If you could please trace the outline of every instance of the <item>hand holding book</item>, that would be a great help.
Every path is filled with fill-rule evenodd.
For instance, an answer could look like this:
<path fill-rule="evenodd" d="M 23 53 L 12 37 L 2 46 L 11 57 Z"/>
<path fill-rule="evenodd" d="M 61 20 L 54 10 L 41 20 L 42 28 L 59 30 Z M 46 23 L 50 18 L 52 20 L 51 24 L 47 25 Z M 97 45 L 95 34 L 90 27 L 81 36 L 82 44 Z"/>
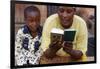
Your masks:
<path fill-rule="evenodd" d="M 74 50 L 73 47 L 73 43 L 71 42 L 65 41 L 63 46 L 63 50 L 67 53 L 70 54 L 71 57 L 75 60 L 77 60 L 81 58 L 83 54 L 82 51 L 78 50 Z"/>
<path fill-rule="evenodd" d="M 71 51 L 73 48 L 73 43 L 72 42 L 64 41 L 63 45 L 63 49 L 65 52 L 65 49 L 68 53 L 70 49 Z"/>
<path fill-rule="evenodd" d="M 73 43 L 72 43 L 75 37 L 75 35 L 76 31 L 73 29 L 66 29 L 64 30 L 56 28 L 53 28 L 51 31 L 51 44 L 56 43 L 58 40 L 58 43 L 59 43 L 61 44 L 57 44 L 55 45 L 58 46 L 60 45 L 62 47 L 68 49 L 68 51 L 72 49 L 73 47 Z M 56 47 L 54 48 L 52 49 L 54 49 L 58 48 Z M 55 46 L 53 45 L 52 45 L 53 47 Z M 63 45 L 64 46 L 62 46 L 62 45 Z"/>
<path fill-rule="evenodd" d="M 51 58 L 51 59 L 55 56 L 57 51 L 62 47 L 62 41 L 56 40 L 54 39 L 49 46 L 49 47 L 44 53 L 44 54 L 47 58 Z"/>
<path fill-rule="evenodd" d="M 76 31 L 72 29 L 60 30 L 62 29 L 53 28 L 51 31 L 51 42 L 48 49 L 44 52 L 46 53 L 44 53 L 47 58 L 53 58 L 56 54 L 56 53 L 59 49 L 63 47 L 64 49 L 67 50 L 65 49 L 71 50 L 73 48 L 72 45 L 73 47 L 72 42 L 74 40 L 75 34 Z M 64 46 L 63 46 L 63 42 L 64 42 Z M 69 44 L 69 42 L 70 42 L 70 43 Z"/>

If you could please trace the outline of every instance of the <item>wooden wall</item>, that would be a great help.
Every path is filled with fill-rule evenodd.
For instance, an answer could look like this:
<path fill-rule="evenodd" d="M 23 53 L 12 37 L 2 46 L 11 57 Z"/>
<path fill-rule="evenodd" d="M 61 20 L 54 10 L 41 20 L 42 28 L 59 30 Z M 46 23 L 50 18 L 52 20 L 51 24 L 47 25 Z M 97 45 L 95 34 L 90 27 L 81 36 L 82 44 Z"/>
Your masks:
<path fill-rule="evenodd" d="M 15 34 L 18 30 L 18 29 L 24 25 L 24 13 L 23 13 L 25 8 L 29 6 L 33 6 L 31 5 L 38 7 L 40 9 L 41 15 L 41 21 L 40 21 L 42 26 L 43 26 L 45 21 L 48 15 L 49 16 L 52 14 L 57 12 L 57 8 L 59 7 L 55 6 L 51 6 L 47 5 L 49 6 L 44 5 L 40 5 L 30 4 L 16 4 L 15 7 Z M 92 15 L 95 16 L 94 13 L 95 13 L 93 8 L 81 8 L 83 7 L 79 8 L 81 7 L 77 7 L 76 12 L 77 10 L 76 14 L 82 17 L 85 21 L 89 21 L 89 17 Z M 88 27 L 89 32 L 93 34 L 94 36 L 94 30 L 95 32 L 94 25 L 95 25 L 94 21 L 90 22 L 87 22 L 87 26 L 89 24 L 91 24 L 92 27 L 89 29 Z"/>

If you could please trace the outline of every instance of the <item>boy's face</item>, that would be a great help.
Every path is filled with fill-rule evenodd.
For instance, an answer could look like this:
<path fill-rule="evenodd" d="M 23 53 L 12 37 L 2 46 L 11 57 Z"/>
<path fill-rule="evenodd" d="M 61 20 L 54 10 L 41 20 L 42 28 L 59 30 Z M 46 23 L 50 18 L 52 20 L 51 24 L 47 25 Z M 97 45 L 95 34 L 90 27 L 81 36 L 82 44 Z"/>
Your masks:
<path fill-rule="evenodd" d="M 75 11 L 76 10 L 72 7 L 66 7 L 60 6 L 58 10 L 58 13 L 60 20 L 61 25 L 65 28 L 69 28 L 72 24 L 73 22 L 73 18 Z"/>
<path fill-rule="evenodd" d="M 28 26 L 31 31 L 32 32 L 36 32 L 38 27 L 39 27 L 40 23 L 40 16 L 39 12 L 27 12 L 26 18 L 25 19 L 27 27 Z"/>

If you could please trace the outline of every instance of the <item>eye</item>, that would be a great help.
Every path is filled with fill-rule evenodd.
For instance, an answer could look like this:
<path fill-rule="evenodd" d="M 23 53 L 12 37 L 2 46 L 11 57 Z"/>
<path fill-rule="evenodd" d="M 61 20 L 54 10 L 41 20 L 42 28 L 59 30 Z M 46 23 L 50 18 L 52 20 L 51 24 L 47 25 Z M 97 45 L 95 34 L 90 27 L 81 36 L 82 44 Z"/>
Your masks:
<path fill-rule="evenodd" d="M 31 19 L 26 20 L 29 22 L 33 22 L 33 20 Z"/>
<path fill-rule="evenodd" d="M 72 13 L 74 11 L 70 9 L 66 11 L 68 12 L 66 13 Z"/>
<path fill-rule="evenodd" d="M 64 9 L 60 8 L 59 10 L 62 14 L 64 11 Z"/>

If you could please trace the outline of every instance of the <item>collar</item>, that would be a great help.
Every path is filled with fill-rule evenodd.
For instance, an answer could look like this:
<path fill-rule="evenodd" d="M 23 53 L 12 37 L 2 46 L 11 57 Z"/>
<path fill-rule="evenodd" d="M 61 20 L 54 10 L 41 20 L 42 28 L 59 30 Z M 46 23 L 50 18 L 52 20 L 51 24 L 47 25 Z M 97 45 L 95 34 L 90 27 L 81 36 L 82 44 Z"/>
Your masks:
<path fill-rule="evenodd" d="M 27 25 L 24 25 L 23 28 L 23 33 L 26 34 L 30 34 L 32 37 L 31 32 Z M 38 32 L 38 34 L 39 40 L 42 34 L 42 27 L 40 26 L 37 30 Z"/>

